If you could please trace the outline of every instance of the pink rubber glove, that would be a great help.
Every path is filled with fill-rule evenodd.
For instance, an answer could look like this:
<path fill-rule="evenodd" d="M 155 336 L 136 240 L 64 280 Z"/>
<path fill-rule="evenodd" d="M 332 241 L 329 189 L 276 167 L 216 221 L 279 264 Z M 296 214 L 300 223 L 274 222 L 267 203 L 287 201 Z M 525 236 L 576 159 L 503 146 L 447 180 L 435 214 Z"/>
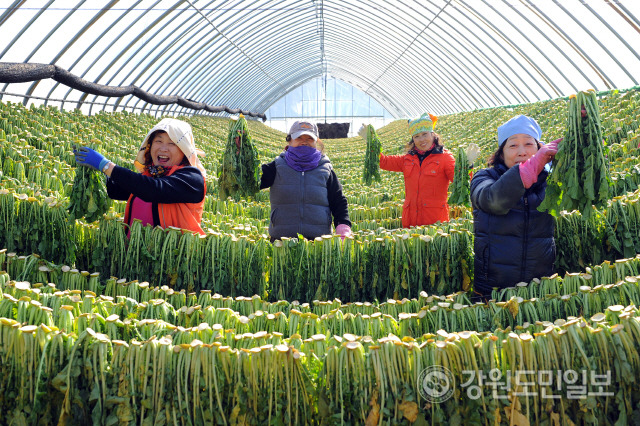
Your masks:
<path fill-rule="evenodd" d="M 336 228 L 336 234 L 340 235 L 342 241 L 346 238 L 344 237 L 350 236 L 352 232 L 350 226 L 349 226 L 345 224 L 339 224 Z"/>
<path fill-rule="evenodd" d="M 530 188 L 537 180 L 539 175 L 542 171 L 547 163 L 553 159 L 558 149 L 558 143 L 562 141 L 562 137 L 540 147 L 537 153 L 526 161 L 520 164 L 519 169 L 521 178 L 526 189 Z"/>

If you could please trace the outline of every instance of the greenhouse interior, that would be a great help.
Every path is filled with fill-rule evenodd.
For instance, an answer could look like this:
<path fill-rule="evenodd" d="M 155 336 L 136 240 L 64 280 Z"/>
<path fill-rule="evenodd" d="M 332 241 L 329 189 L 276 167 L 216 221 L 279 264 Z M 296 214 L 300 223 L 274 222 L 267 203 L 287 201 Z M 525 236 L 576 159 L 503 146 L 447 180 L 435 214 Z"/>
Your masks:
<path fill-rule="evenodd" d="M 635 0 L 91 0 L 4 0 L 0 6 L 0 336 L 0 425 L 388 425 L 640 425 L 640 3 Z"/>

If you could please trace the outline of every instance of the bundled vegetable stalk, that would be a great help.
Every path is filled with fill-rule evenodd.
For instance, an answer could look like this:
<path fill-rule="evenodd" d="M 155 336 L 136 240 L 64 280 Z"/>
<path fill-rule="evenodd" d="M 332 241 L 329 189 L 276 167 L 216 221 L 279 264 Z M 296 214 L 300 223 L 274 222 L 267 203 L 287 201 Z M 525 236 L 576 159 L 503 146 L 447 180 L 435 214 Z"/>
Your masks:
<path fill-rule="evenodd" d="M 71 221 L 84 217 L 87 222 L 93 222 L 102 218 L 103 214 L 108 211 L 112 203 L 111 199 L 108 197 L 104 180 L 101 172 L 92 169 L 88 167 L 81 166 L 75 168 L 75 175 L 70 195 L 70 203 L 67 208 L 69 212 L 69 217 Z M 94 143 L 88 146 L 96 150 Z"/>
<path fill-rule="evenodd" d="M 250 136 L 246 120 L 241 113 L 237 121 L 231 121 L 226 145 L 221 164 L 221 171 L 218 176 L 219 194 L 221 199 L 225 199 L 230 196 L 238 199 L 245 196 L 254 196 L 259 190 L 261 169 L 257 151 Z"/>
<path fill-rule="evenodd" d="M 452 183 L 452 188 L 451 193 L 448 199 L 448 203 L 452 205 L 457 205 L 470 206 L 470 186 L 469 167 L 466 152 L 462 147 L 459 147 L 457 152 L 455 164 L 454 179 Z"/>
<path fill-rule="evenodd" d="M 366 185 L 371 185 L 373 181 L 381 182 L 381 179 L 379 169 L 379 159 L 381 152 L 381 142 L 373 126 L 369 124 L 365 128 L 367 145 L 365 153 L 365 160 L 363 174 L 363 180 Z"/>
<path fill-rule="evenodd" d="M 570 96 L 567 130 L 553 162 L 553 169 L 547 180 L 546 196 L 538 209 L 556 216 L 563 210 L 571 211 L 577 210 L 588 219 L 593 212 L 593 205 L 600 207 L 604 205 L 609 197 L 610 178 L 603 152 L 603 142 L 598 105 L 595 91 L 591 90 Z"/>

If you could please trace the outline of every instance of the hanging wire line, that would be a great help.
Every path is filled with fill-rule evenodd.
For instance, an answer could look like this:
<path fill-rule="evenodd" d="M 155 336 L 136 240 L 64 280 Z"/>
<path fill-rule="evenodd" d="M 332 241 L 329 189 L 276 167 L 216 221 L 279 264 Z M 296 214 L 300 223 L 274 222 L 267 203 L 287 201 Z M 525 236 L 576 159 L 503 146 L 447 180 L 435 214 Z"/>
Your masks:
<path fill-rule="evenodd" d="M 203 110 L 213 113 L 226 112 L 230 114 L 242 114 L 247 116 L 258 117 L 265 121 L 267 115 L 239 109 L 235 109 L 224 106 L 213 106 L 203 103 L 194 101 L 178 96 L 162 96 L 149 93 L 134 85 L 124 86 L 110 86 L 98 84 L 85 80 L 55 65 L 46 64 L 12 63 L 0 62 L 0 83 L 20 83 L 37 81 L 50 78 L 60 83 L 77 90 L 94 95 L 108 97 L 118 97 L 133 95 L 153 105 L 161 105 L 176 104 L 182 107 L 197 110 Z"/>

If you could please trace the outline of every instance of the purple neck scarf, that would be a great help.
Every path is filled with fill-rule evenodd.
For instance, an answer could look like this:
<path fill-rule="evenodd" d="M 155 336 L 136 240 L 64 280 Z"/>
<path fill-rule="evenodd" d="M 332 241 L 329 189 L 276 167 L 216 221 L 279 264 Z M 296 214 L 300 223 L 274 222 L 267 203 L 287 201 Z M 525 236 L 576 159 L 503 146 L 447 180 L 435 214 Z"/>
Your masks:
<path fill-rule="evenodd" d="M 296 147 L 289 147 L 285 152 L 285 160 L 290 167 L 295 170 L 301 172 L 311 170 L 317 167 L 320 159 L 322 155 L 320 151 L 312 147 L 303 145 Z"/>

